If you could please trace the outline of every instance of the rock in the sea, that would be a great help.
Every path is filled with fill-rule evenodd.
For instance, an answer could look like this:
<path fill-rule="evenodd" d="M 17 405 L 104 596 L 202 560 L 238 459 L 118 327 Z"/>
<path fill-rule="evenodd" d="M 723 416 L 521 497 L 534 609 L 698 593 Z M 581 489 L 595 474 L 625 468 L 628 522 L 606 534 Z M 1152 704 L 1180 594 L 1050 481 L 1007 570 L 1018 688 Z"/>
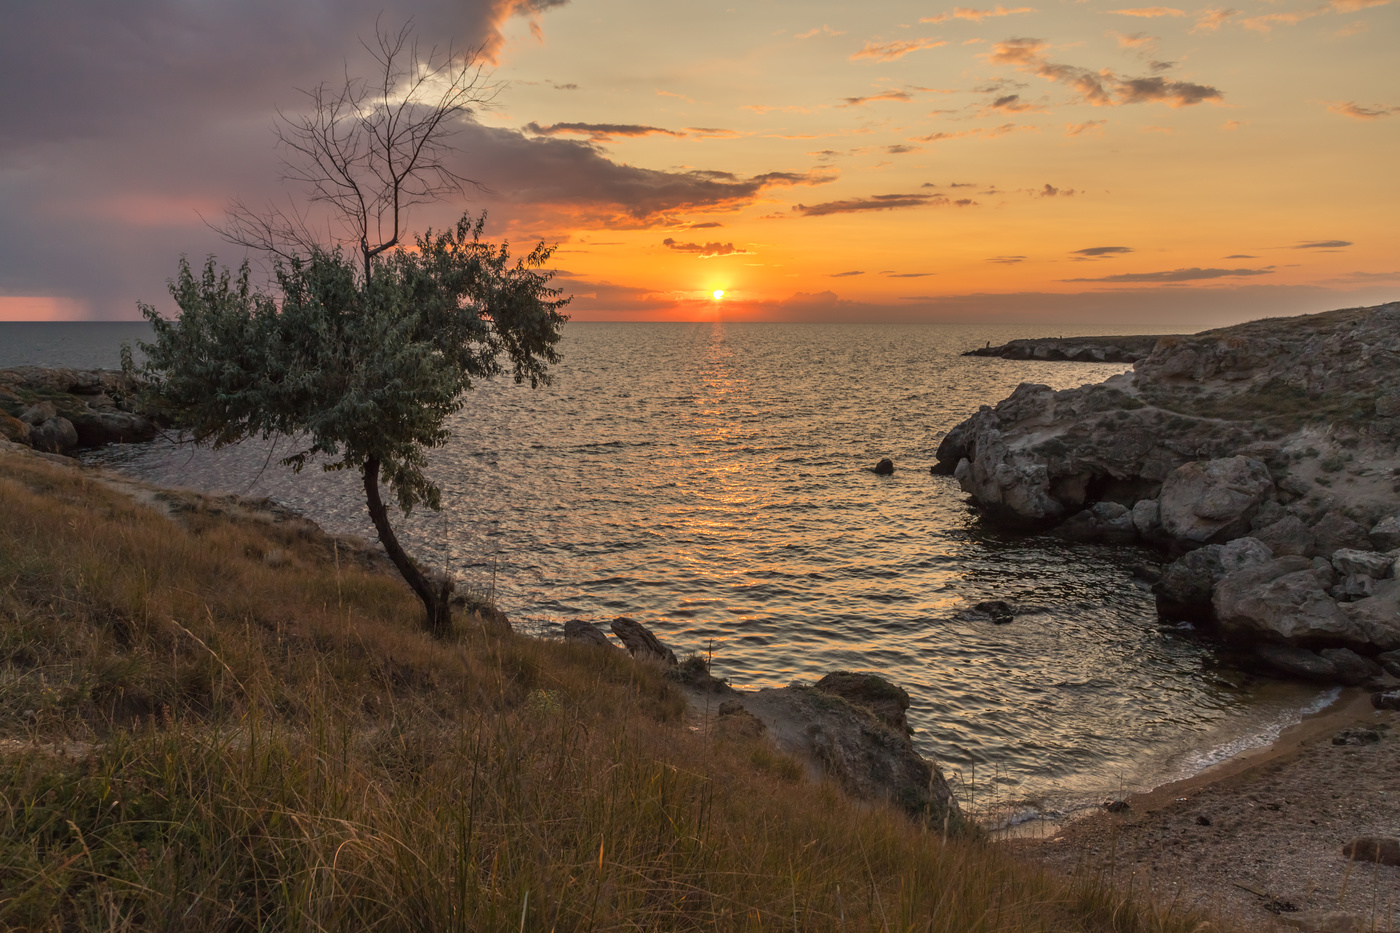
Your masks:
<path fill-rule="evenodd" d="M 1014 621 L 1015 609 L 1009 602 L 1001 600 L 986 600 L 976 603 L 972 608 L 971 612 L 988 617 L 994 624 L 1006 624 Z"/>
<path fill-rule="evenodd" d="M 566 641 L 581 644 L 585 644 L 604 649 L 611 652 L 622 651 L 619 647 L 610 642 L 603 631 L 594 624 L 582 619 L 574 619 L 564 622 L 564 636 Z"/>
<path fill-rule="evenodd" d="M 1331 562 L 1338 573 L 1344 576 L 1363 574 L 1374 580 L 1383 579 L 1390 575 L 1395 558 L 1391 555 L 1374 551 L 1343 548 L 1336 551 L 1331 555 Z"/>
<path fill-rule="evenodd" d="M 895 468 L 892 460 L 886 458 L 879 461 L 872 471 L 878 475 L 890 475 L 894 473 Z"/>
<path fill-rule="evenodd" d="M 1390 837 L 1361 837 L 1350 842 L 1342 847 L 1342 856 L 1352 859 L 1375 862 L 1380 864 L 1400 866 L 1400 838 Z"/>
<path fill-rule="evenodd" d="M 1167 476 L 1158 499 L 1162 528 L 1169 536 L 1189 542 L 1203 543 L 1215 538 L 1230 539 L 1247 531 L 1254 511 L 1274 488 L 1266 465 L 1249 457 L 1237 456 L 1184 464 Z"/>
<path fill-rule="evenodd" d="M 1310 529 L 1297 515 L 1288 514 L 1253 532 L 1253 536 L 1271 549 L 1275 556 L 1309 556 L 1316 552 L 1315 539 Z"/>
<path fill-rule="evenodd" d="M 669 667 L 677 667 L 678 661 L 673 650 L 666 646 L 644 626 L 632 619 L 624 617 L 613 619 L 610 626 L 613 633 L 632 655 L 639 660 L 651 659 Z"/>
<path fill-rule="evenodd" d="M 1055 535 L 1069 540 L 1082 541 L 1097 541 L 1122 544 L 1131 543 L 1137 539 L 1137 530 L 1133 520 L 1133 512 L 1121 504 L 1110 502 L 1100 502 L 1073 515 L 1053 531 Z"/>
<path fill-rule="evenodd" d="M 1208 545 L 1187 553 L 1172 563 L 1153 586 L 1158 612 L 1163 618 L 1196 621 L 1207 620 L 1213 616 L 1212 596 L 1216 583 L 1226 574 L 1221 559 L 1222 545 Z"/>
<path fill-rule="evenodd" d="M 1325 592 L 1307 559 L 1299 557 L 1284 557 L 1226 574 L 1217 584 L 1212 600 L 1217 620 L 1226 636 L 1253 642 L 1261 636 L 1297 646 L 1320 643 L 1365 644 L 1367 640 L 1358 627 Z"/>

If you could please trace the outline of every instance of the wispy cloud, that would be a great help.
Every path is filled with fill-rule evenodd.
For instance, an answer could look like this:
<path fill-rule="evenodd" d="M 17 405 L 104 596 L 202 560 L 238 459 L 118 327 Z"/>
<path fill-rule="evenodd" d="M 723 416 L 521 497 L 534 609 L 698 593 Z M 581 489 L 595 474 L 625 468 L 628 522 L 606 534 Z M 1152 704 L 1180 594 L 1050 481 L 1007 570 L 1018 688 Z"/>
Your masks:
<path fill-rule="evenodd" d="M 824 24 L 823 25 L 795 35 L 796 39 L 808 39 L 820 35 L 833 36 L 839 36 L 847 34 L 842 30 L 836 30 L 828 25 Z"/>
<path fill-rule="evenodd" d="M 920 22 L 934 24 L 946 22 L 952 19 L 962 19 L 979 23 L 984 19 L 1037 12 L 1034 8 L 1026 7 L 1009 8 L 999 5 L 989 10 L 980 10 L 972 8 L 955 7 L 951 13 L 944 13 L 931 17 L 920 18 Z"/>
<path fill-rule="evenodd" d="M 1002 256 L 990 257 L 985 261 L 993 263 L 1010 265 L 1017 264 L 1027 261 L 1028 257 L 1023 255 L 1004 255 Z"/>
<path fill-rule="evenodd" d="M 558 123 L 545 126 L 532 122 L 526 125 L 525 130 L 538 136 L 577 135 L 586 136 L 595 141 L 608 141 L 615 137 L 641 137 L 653 135 L 661 135 L 673 137 L 684 137 L 685 133 L 654 126 L 633 124 Z"/>
<path fill-rule="evenodd" d="M 1011 123 L 1006 123 L 996 127 L 986 128 L 979 128 L 957 131 L 941 131 L 920 137 L 912 137 L 909 141 L 918 142 L 936 142 L 964 138 L 994 138 L 1008 134 L 1016 130 L 1018 125 Z"/>
<path fill-rule="evenodd" d="M 985 106 L 982 111 L 982 115 L 987 115 L 993 112 L 1012 113 L 1044 113 L 1049 112 L 1038 105 L 1022 99 L 1019 94 L 1009 94 L 996 98 Z"/>
<path fill-rule="evenodd" d="M 740 138 L 746 134 L 731 129 L 698 127 L 685 127 L 685 134 L 698 138 Z"/>
<path fill-rule="evenodd" d="M 914 52 L 946 45 L 945 41 L 929 37 L 923 37 L 914 39 L 884 42 L 870 41 L 860 50 L 849 56 L 850 61 L 857 61 L 865 59 L 881 62 L 894 61 Z"/>
<path fill-rule="evenodd" d="M 797 214 L 810 217 L 849 213 L 857 213 L 929 206 L 970 206 L 974 204 L 970 199 L 952 200 L 942 195 L 913 193 L 909 194 L 891 194 L 831 201 L 813 205 L 797 204 L 791 209 Z"/>
<path fill-rule="evenodd" d="M 1099 246 L 1072 251 L 1072 255 L 1088 258 L 1109 258 L 1134 252 L 1134 248 L 1119 246 Z"/>
<path fill-rule="evenodd" d="M 1077 136 L 1085 134 L 1087 132 L 1092 132 L 1098 135 L 1102 135 L 1103 131 L 1103 127 L 1107 124 L 1108 120 L 1092 120 L 1081 123 L 1075 124 L 1066 124 L 1066 136 Z"/>
<path fill-rule="evenodd" d="M 845 97 L 839 107 L 849 107 L 862 106 L 869 103 L 885 101 L 902 102 L 911 102 L 914 98 L 904 90 L 887 90 L 876 94 L 854 97 Z"/>
<path fill-rule="evenodd" d="M 1307 242 L 1298 244 L 1291 248 L 1298 249 L 1308 249 L 1333 250 L 1342 249 L 1354 245 L 1351 241 L 1335 239 L 1331 240 Z"/>
<path fill-rule="evenodd" d="M 1122 78 L 1107 69 L 1096 71 L 1077 66 L 1050 62 L 1044 53 L 1047 45 L 1043 40 L 1032 38 L 1015 38 L 996 43 L 985 57 L 992 64 L 1012 65 L 1021 71 L 1035 74 L 1050 81 L 1063 83 L 1075 89 L 1087 103 L 1097 106 L 1108 106 L 1149 102 L 1162 102 L 1174 108 L 1194 105 L 1208 100 L 1219 101 L 1224 97 L 1217 88 L 1186 81 L 1170 81 L 1161 77 Z"/>
<path fill-rule="evenodd" d="M 862 270 L 855 270 L 853 271 L 848 271 L 829 275 L 829 277 L 833 277 L 840 278 L 858 276 L 866 273 Z"/>
<path fill-rule="evenodd" d="M 683 243 L 668 237 L 662 241 L 662 245 L 676 251 L 696 254 L 697 258 L 703 259 L 721 257 L 733 255 L 750 255 L 751 251 L 741 248 L 737 248 L 731 243 L 710 242 L 705 244 L 691 243 Z"/>
<path fill-rule="evenodd" d="M 1154 7 L 1135 8 L 1106 11 L 1113 14 L 1147 18 L 1170 17 L 1181 17 L 1188 14 L 1178 9 L 1158 6 Z"/>
<path fill-rule="evenodd" d="M 1248 277 L 1272 274 L 1272 268 L 1260 269 L 1228 269 L 1191 267 L 1158 272 L 1128 273 L 1092 278 L 1074 278 L 1062 280 L 1068 282 L 1143 283 L 1170 283 L 1205 280 L 1233 277 Z"/>
<path fill-rule="evenodd" d="M 1360 105 L 1353 101 L 1330 103 L 1327 108 L 1330 112 L 1360 120 L 1373 120 L 1391 116 L 1400 113 L 1400 106 L 1386 106 L 1382 105 L 1371 107 Z"/>
<path fill-rule="evenodd" d="M 1194 34 L 1216 32 L 1227 19 L 1238 14 L 1240 10 L 1221 8 L 1204 10 L 1197 15 L 1197 20 L 1190 31 Z"/>

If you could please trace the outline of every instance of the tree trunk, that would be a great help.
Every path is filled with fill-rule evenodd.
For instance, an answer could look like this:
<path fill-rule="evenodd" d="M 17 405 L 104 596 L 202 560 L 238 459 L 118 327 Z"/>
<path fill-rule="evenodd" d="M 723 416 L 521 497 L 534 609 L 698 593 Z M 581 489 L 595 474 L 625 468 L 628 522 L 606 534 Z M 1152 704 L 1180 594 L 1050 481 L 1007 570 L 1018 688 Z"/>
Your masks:
<path fill-rule="evenodd" d="M 426 613 L 424 628 L 436 638 L 447 638 L 451 632 L 451 609 L 450 600 L 453 584 L 450 578 L 445 578 L 437 588 L 413 562 L 400 545 L 389 522 L 386 508 L 380 496 L 379 484 L 380 460 L 371 456 L 365 463 L 363 476 L 368 509 L 379 538 L 389 557 L 406 581 L 423 602 Z"/>

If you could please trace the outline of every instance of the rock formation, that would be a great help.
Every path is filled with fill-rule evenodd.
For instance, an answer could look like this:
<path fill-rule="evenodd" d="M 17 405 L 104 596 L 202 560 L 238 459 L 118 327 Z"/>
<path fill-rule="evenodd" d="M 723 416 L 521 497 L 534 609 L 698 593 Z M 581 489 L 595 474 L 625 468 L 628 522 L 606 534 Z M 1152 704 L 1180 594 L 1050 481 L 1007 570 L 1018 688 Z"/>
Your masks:
<path fill-rule="evenodd" d="M 136 409 L 136 387 L 120 372 L 104 370 L 77 370 L 30 367 L 0 370 L 0 437 L 46 452 L 67 454 L 78 448 L 148 440 L 155 436 L 157 428 L 154 420 Z"/>
<path fill-rule="evenodd" d="M 1317 653 L 1343 650 L 1358 658 L 1400 648 L 1400 583 L 1392 573 L 1400 536 L 1400 303 L 1262 321 L 1187 336 L 1159 337 L 1134 369 L 1100 383 L 1057 392 L 1043 385 L 1023 384 L 994 408 L 986 406 L 944 436 L 933 471 L 953 475 L 990 523 L 1051 530 L 1068 539 L 1149 544 L 1177 558 L 1154 586 L 1162 615 L 1214 621 L 1223 636 L 1248 646 L 1271 645 L 1262 658 L 1278 670 L 1354 682 L 1359 666 Z"/>

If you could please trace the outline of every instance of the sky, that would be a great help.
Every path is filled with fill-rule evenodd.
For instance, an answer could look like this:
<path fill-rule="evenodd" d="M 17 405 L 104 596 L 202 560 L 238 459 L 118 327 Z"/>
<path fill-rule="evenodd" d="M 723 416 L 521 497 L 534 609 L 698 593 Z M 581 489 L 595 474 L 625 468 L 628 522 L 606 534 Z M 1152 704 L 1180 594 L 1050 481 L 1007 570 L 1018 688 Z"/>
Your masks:
<path fill-rule="evenodd" d="M 305 112 L 307 89 L 369 72 L 361 40 L 410 21 L 422 50 L 473 50 L 485 69 L 482 100 L 452 135 L 451 168 L 477 184 L 408 216 L 411 229 L 446 225 L 465 212 L 488 212 L 487 233 L 523 253 L 540 240 L 557 247 L 552 264 L 574 320 L 725 320 L 1075 324 L 1143 330 L 1207 326 L 1400 299 L 1400 69 L 1395 66 L 1400 0 L 1233 0 L 1234 5 L 1134 6 L 1105 0 L 1028 0 L 1028 5 L 957 6 L 940 2 L 659 2 L 652 0 L 203 1 L 199 0 L 24 0 L 8 9 L 0 41 L 0 320 L 138 320 L 138 300 L 174 311 L 165 287 L 181 255 L 238 266 L 246 254 L 213 231 L 234 198 L 252 206 L 296 203 L 305 193 L 289 179 L 272 129 L 279 116 Z"/>

